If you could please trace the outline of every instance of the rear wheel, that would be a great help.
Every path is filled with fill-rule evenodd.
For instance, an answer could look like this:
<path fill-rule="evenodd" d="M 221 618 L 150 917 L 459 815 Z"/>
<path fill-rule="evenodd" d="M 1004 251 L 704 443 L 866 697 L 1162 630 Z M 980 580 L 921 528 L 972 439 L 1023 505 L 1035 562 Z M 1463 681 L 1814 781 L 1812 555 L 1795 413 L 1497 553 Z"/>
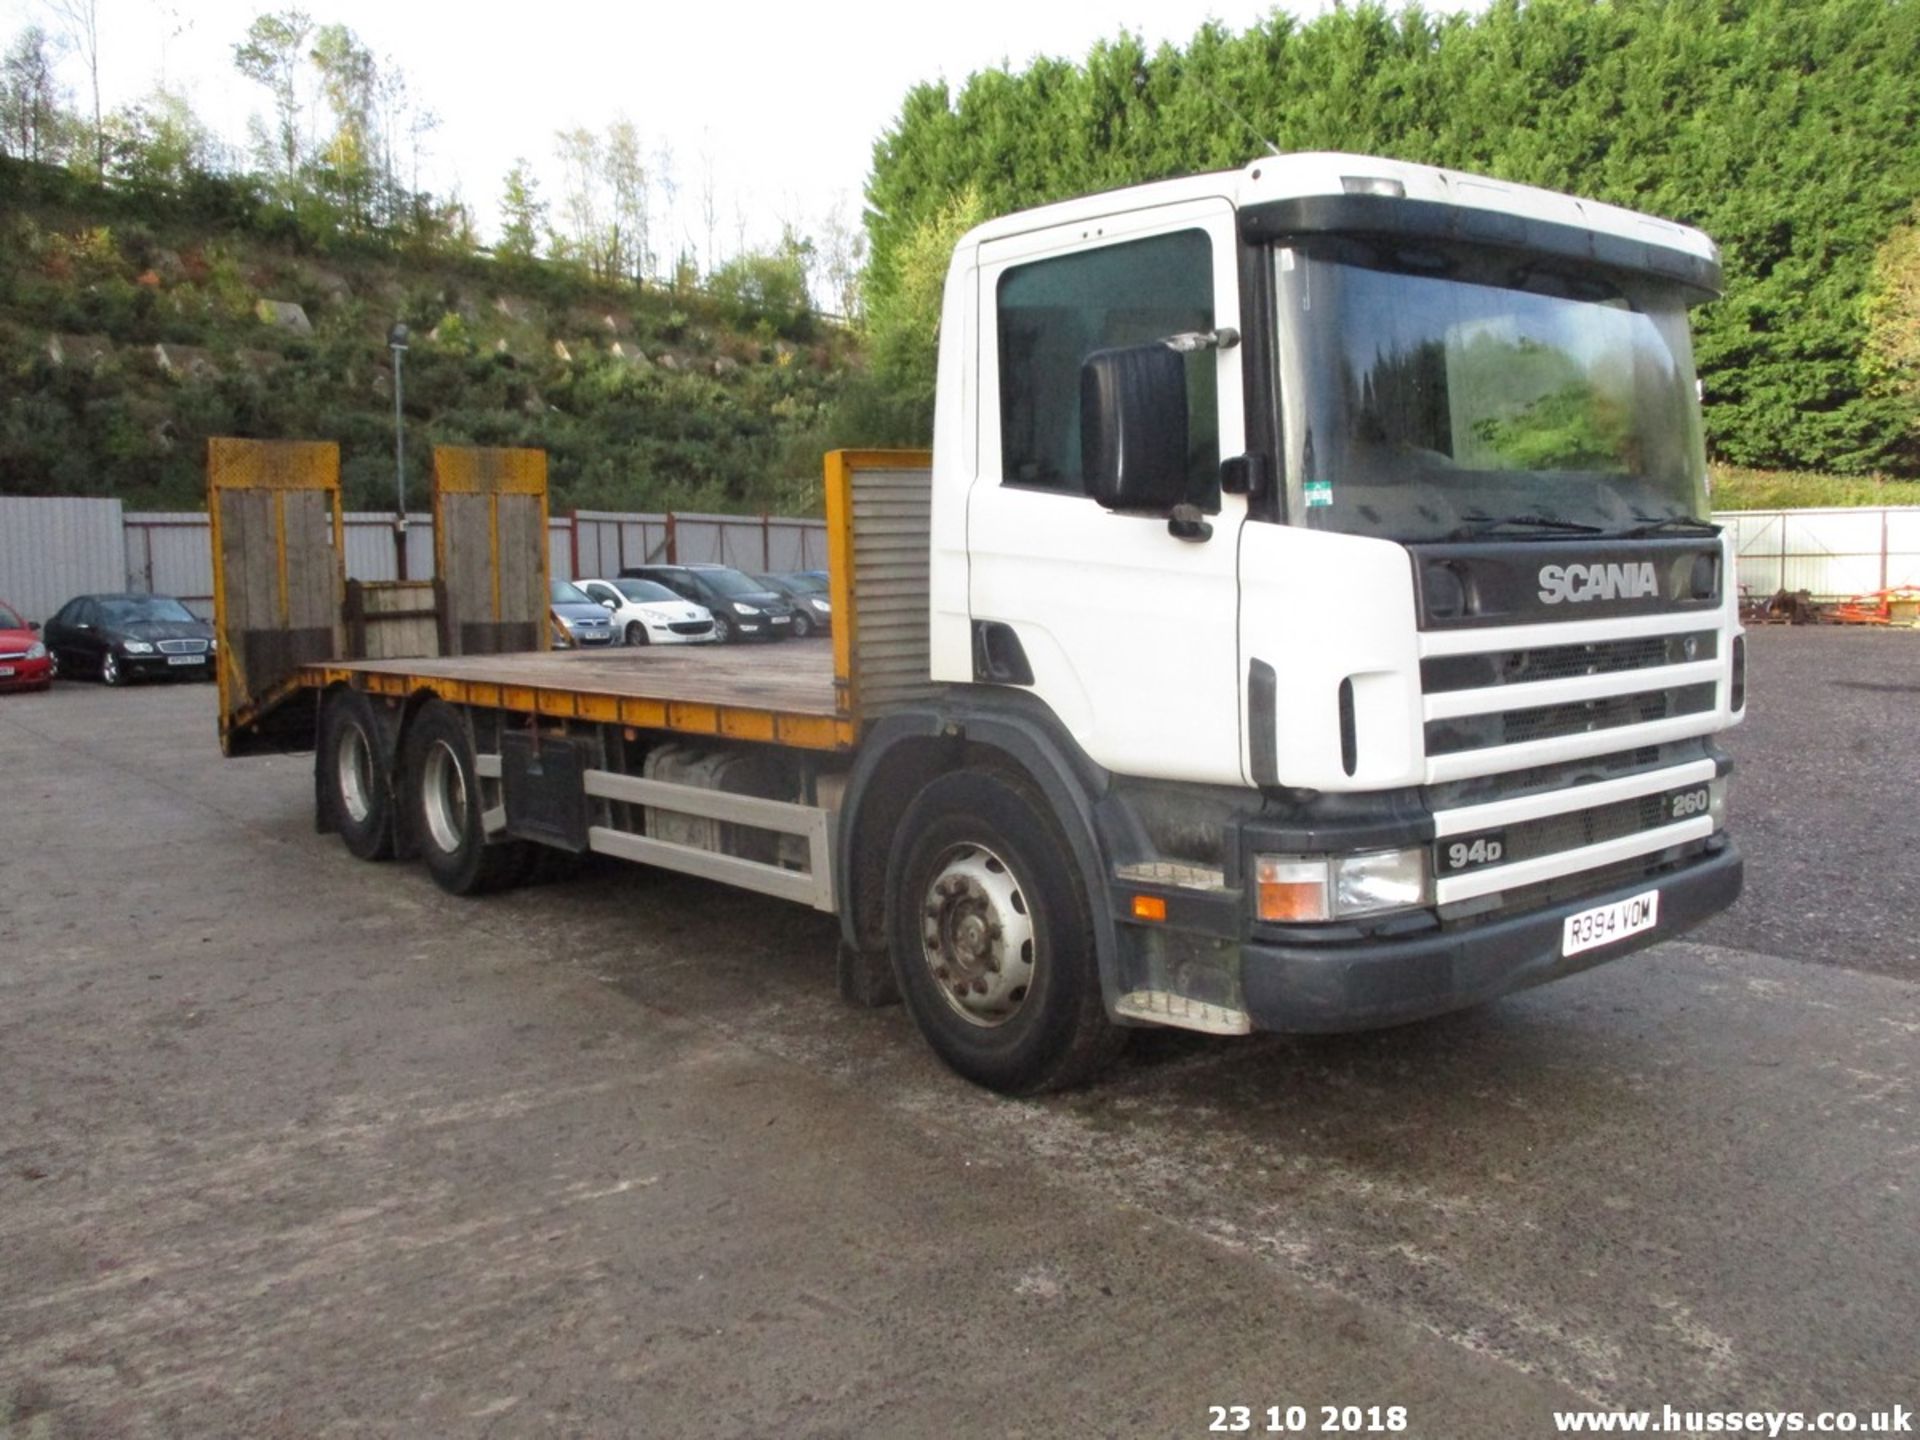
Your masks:
<path fill-rule="evenodd" d="M 316 762 L 319 768 L 320 792 L 330 824 L 351 854 L 368 861 L 391 859 L 395 852 L 395 804 L 381 757 L 380 733 L 370 704 L 360 692 L 339 689 L 329 698 L 322 716 L 322 729 Z"/>
<path fill-rule="evenodd" d="M 1111 1024 L 1104 1012 L 1090 909 L 1064 840 L 1041 801 L 1014 782 L 981 770 L 943 776 L 924 789 L 905 814 L 888 876 L 890 951 L 900 990 L 923 1036 L 947 1064 L 970 1080 L 1005 1093 L 1028 1094 L 1083 1084 L 1111 1062 L 1125 1045 L 1127 1032 Z"/>
<path fill-rule="evenodd" d="M 456 895 L 480 894 L 514 884 L 525 875 L 529 857 L 527 843 L 510 839 L 488 844 L 484 827 L 485 800 L 475 764 L 471 737 L 465 717 L 450 705 L 437 700 L 428 703 L 415 718 L 406 737 L 405 783 L 410 821 L 423 861 L 439 887 Z"/>
<path fill-rule="evenodd" d="M 645 625 L 638 621 L 628 622 L 624 634 L 625 643 L 629 646 L 644 646 L 651 642 Z"/>

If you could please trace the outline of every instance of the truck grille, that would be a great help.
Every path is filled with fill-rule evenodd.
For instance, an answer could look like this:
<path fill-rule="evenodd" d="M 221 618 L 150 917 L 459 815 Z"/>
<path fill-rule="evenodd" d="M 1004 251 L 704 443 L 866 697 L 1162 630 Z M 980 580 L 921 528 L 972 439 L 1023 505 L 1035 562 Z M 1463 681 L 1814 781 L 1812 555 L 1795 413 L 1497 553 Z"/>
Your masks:
<path fill-rule="evenodd" d="M 1554 705 L 1534 707 L 1430 721 L 1424 727 L 1427 754 L 1442 755 L 1601 731 L 1712 711 L 1715 701 L 1715 683 L 1705 683 Z"/>
<path fill-rule="evenodd" d="M 1708 840 L 1696 839 L 1639 857 L 1508 889 L 1495 896 L 1439 908 L 1442 924 L 1451 927 L 1478 923 L 1528 910 L 1576 900 L 1640 880 L 1653 880 L 1678 865 L 1707 851 Z"/>
<path fill-rule="evenodd" d="M 1505 829 L 1505 860 L 1510 863 L 1578 848 L 1652 830 L 1670 822 L 1669 807 L 1671 792 L 1664 792 L 1511 825 Z"/>
<path fill-rule="evenodd" d="M 1618 640 L 1471 654 L 1427 657 L 1421 661 L 1422 689 L 1429 694 L 1593 675 L 1629 672 L 1717 658 L 1717 633 L 1711 630 L 1664 636 L 1640 636 Z"/>

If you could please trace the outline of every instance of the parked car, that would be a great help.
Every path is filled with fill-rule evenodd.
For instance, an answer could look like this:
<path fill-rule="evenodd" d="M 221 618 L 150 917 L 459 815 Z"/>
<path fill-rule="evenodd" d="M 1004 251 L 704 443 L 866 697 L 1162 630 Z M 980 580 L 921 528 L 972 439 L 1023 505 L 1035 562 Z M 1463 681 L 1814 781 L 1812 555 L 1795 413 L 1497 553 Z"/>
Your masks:
<path fill-rule="evenodd" d="M 44 627 L 43 638 L 64 676 L 93 675 L 109 686 L 144 677 L 214 679 L 217 643 L 212 625 L 196 617 L 176 598 L 147 594 L 103 594 L 74 597 Z"/>
<path fill-rule="evenodd" d="M 788 599 L 795 609 L 793 634 L 795 638 L 805 638 L 815 632 L 825 634 L 831 631 L 832 610 L 825 578 L 815 579 L 810 573 L 790 574 L 757 574 L 753 578 Z"/>
<path fill-rule="evenodd" d="M 655 581 L 633 578 L 609 580 L 593 578 L 576 582 L 581 590 L 608 610 L 617 639 L 626 645 L 712 643 L 717 640 L 713 616 L 704 606 L 693 603 Z"/>
<path fill-rule="evenodd" d="M 47 689 L 55 675 L 55 663 L 36 626 L 25 620 L 8 605 L 0 602 L 0 690 L 29 689 Z"/>
<path fill-rule="evenodd" d="M 706 607 L 712 613 L 717 637 L 721 642 L 750 638 L 783 638 L 792 632 L 794 611 L 790 602 L 737 570 L 717 564 L 655 565 L 622 569 L 619 577 L 653 580 L 686 599 Z"/>
<path fill-rule="evenodd" d="M 556 640 L 570 647 L 601 647 L 613 644 L 614 634 L 611 618 L 604 607 L 567 580 L 551 581 L 550 604 Z"/>

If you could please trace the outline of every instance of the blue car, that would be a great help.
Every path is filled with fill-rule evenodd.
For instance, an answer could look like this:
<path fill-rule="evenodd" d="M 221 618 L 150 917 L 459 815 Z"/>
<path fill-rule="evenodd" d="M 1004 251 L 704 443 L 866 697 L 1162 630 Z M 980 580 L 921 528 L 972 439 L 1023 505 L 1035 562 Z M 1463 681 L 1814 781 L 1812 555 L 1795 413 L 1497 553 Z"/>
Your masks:
<path fill-rule="evenodd" d="M 556 645 L 566 647 L 604 647 L 613 644 L 614 632 L 609 611 L 570 582 L 556 579 L 551 585 L 550 604 Z"/>

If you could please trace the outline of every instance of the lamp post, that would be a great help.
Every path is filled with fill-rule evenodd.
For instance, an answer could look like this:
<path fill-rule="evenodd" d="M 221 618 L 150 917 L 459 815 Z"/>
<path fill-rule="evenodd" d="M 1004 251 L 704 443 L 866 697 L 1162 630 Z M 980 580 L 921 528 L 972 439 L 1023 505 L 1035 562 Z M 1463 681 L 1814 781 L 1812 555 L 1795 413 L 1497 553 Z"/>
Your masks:
<path fill-rule="evenodd" d="M 396 506 L 394 525 L 396 552 L 396 577 L 401 581 L 408 580 L 406 486 L 404 463 L 404 435 L 402 406 L 403 358 L 408 348 L 408 327 L 402 322 L 395 322 L 389 331 L 388 344 L 392 354 L 395 428 Z"/>

